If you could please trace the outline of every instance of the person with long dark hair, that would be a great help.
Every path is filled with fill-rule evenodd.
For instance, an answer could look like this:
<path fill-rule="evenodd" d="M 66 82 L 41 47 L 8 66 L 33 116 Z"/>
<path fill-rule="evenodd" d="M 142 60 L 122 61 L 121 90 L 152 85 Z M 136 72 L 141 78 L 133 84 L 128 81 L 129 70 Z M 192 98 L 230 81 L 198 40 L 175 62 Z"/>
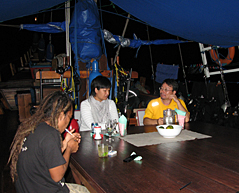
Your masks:
<path fill-rule="evenodd" d="M 20 124 L 12 143 L 10 156 L 9 158 L 11 178 L 15 184 L 17 192 L 23 192 L 21 193 L 32 192 L 36 193 L 39 192 L 59 192 L 66 193 L 70 191 L 71 185 L 68 186 L 65 182 L 64 177 L 66 171 L 69 163 L 70 155 L 78 150 L 78 146 L 81 140 L 81 137 L 79 133 L 73 133 L 73 136 L 68 133 L 63 141 L 61 135 L 67 127 L 73 115 L 73 107 L 74 107 L 72 99 L 66 94 L 61 91 L 57 91 L 50 94 L 44 98 L 34 114 Z M 81 187 L 84 188 L 88 191 L 85 187 Z"/>

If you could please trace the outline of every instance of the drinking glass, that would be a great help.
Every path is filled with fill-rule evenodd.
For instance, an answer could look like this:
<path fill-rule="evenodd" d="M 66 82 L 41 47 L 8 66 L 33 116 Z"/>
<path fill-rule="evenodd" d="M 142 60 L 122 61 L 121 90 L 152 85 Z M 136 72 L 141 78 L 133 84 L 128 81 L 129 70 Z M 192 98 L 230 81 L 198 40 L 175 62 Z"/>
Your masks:
<path fill-rule="evenodd" d="M 109 137 L 107 141 L 109 140 L 110 142 L 112 140 L 113 142 L 112 135 L 113 131 L 114 133 L 113 121 L 112 120 L 108 120 L 105 124 L 105 127 L 108 134 L 108 138 Z"/>
<path fill-rule="evenodd" d="M 99 144 L 98 147 L 98 156 L 101 157 L 108 157 L 108 154 L 109 148 L 111 152 L 113 149 L 114 148 L 110 145 L 106 144 Z"/>

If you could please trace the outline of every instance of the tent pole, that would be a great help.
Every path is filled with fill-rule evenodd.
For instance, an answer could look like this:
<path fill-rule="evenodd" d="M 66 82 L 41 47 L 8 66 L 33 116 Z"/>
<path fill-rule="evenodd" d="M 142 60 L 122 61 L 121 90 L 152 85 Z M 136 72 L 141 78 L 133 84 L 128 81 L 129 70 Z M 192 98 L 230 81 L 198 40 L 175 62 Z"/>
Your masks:
<path fill-rule="evenodd" d="M 128 14 L 124 29 L 122 35 L 122 37 L 124 37 L 128 24 L 130 16 L 130 14 Z M 115 64 L 118 56 L 119 54 L 119 50 L 120 52 L 121 45 L 119 45 L 115 56 L 113 64 Z"/>
<path fill-rule="evenodd" d="M 224 93 L 225 102 L 221 107 L 223 110 L 225 114 L 227 108 L 230 107 L 231 107 L 231 106 L 228 94 L 226 83 L 224 78 L 224 74 L 222 69 L 222 65 L 219 57 L 218 49 L 216 49 L 216 53 L 218 58 L 219 68 L 221 76 L 222 81 L 222 85 Z"/>
<path fill-rule="evenodd" d="M 70 64 L 71 67 L 71 46 L 69 40 L 69 32 L 70 16 L 70 1 L 67 1 L 65 5 L 65 12 L 66 28 L 66 53 L 67 59 L 70 61 L 66 61 Z"/>
<path fill-rule="evenodd" d="M 186 75 L 184 67 L 182 55 L 181 51 L 181 47 L 179 43 L 178 44 L 180 54 L 181 62 L 182 66 L 183 74 L 184 79 L 186 88 L 187 96 L 189 95 L 187 83 L 186 79 Z M 177 40 L 179 40 L 178 36 L 177 35 Z"/>
<path fill-rule="evenodd" d="M 155 91 L 155 76 L 153 64 L 152 54 L 151 49 L 151 45 L 149 45 L 150 58 L 151 62 L 152 77 L 153 81 L 153 93 L 156 94 Z M 148 25 L 146 25 L 147 29 L 148 42 L 149 40 L 150 42 L 149 32 Z"/>

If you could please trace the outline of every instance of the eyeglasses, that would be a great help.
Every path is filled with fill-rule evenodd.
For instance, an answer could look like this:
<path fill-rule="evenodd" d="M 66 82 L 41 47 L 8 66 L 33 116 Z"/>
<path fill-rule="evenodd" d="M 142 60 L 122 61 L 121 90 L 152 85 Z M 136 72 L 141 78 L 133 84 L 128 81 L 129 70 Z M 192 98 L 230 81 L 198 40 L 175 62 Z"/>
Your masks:
<path fill-rule="evenodd" d="M 166 92 L 172 91 L 174 90 L 163 89 L 165 88 L 160 88 L 158 89 Z"/>

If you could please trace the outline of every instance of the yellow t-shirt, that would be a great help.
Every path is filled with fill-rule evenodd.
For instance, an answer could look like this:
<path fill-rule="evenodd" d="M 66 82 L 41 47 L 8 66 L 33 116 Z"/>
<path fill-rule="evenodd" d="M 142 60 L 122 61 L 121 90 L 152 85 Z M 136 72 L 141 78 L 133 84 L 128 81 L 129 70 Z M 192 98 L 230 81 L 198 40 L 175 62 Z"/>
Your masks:
<path fill-rule="evenodd" d="M 176 107 L 178 110 L 178 106 L 177 104 L 173 99 L 169 105 L 167 105 L 167 106 L 162 103 L 161 97 L 159 97 L 159 98 L 151 100 L 148 105 L 145 111 L 144 119 L 145 118 L 156 119 L 163 118 L 163 111 L 169 108 L 170 109 L 174 110 Z M 181 103 L 184 108 L 188 111 L 185 104 L 183 100 L 179 99 L 178 99 Z"/>

